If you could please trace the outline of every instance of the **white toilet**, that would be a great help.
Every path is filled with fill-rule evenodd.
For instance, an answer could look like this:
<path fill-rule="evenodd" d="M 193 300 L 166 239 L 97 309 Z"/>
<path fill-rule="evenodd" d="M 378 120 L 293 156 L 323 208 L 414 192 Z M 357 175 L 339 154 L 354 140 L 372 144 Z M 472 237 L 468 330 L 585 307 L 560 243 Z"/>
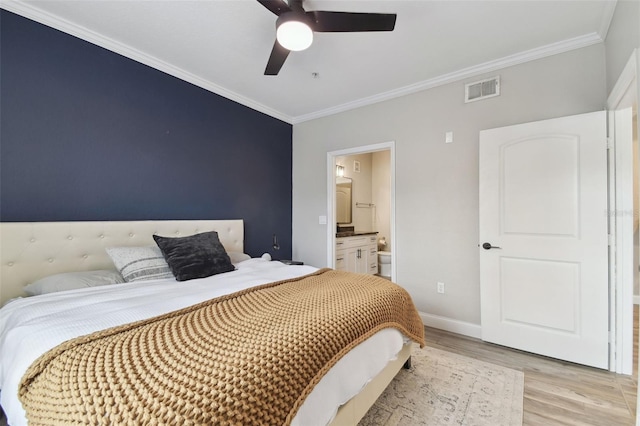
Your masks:
<path fill-rule="evenodd" d="M 379 275 L 383 277 L 390 278 L 391 276 L 391 252 L 387 251 L 378 251 L 378 253 Z"/>

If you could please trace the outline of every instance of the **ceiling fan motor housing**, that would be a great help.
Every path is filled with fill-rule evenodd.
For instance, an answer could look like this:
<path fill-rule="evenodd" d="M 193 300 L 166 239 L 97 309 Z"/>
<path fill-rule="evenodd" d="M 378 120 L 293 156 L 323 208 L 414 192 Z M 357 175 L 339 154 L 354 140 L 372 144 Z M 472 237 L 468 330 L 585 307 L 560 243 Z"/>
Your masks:
<path fill-rule="evenodd" d="M 307 25 L 313 32 L 314 28 L 315 20 L 308 15 L 303 12 L 291 11 L 280 14 L 276 21 L 276 28 L 278 28 L 283 24 L 287 22 L 294 21 L 301 22 Z"/>

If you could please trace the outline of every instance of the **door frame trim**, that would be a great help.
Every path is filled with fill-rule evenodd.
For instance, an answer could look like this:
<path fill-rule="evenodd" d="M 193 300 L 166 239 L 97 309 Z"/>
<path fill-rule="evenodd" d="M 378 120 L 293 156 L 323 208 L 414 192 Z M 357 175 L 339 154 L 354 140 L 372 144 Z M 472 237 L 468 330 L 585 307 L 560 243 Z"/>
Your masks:
<path fill-rule="evenodd" d="M 389 150 L 390 152 L 390 237 L 392 250 L 391 253 L 391 280 L 396 282 L 396 272 L 397 268 L 396 255 L 397 251 L 396 238 L 396 172 L 395 149 L 395 141 L 374 144 L 327 152 L 327 211 L 328 215 L 327 237 L 327 265 L 331 268 L 335 268 L 335 234 L 336 236 L 335 185 L 336 157 L 348 155 L 353 155 L 370 153 Z"/>
<path fill-rule="evenodd" d="M 640 66 L 639 62 L 638 49 L 634 49 L 626 65 L 607 99 L 609 137 L 610 141 L 609 160 L 610 168 L 609 173 L 610 185 L 609 208 L 611 244 L 610 251 L 610 370 L 619 374 L 633 374 L 633 284 L 635 271 L 628 273 L 629 263 L 633 265 L 633 221 L 618 215 L 633 210 L 633 189 L 629 190 L 629 175 L 633 180 L 633 162 L 622 161 L 632 157 L 632 147 L 616 144 L 612 127 L 615 111 L 630 107 L 634 100 L 638 103 L 638 86 L 637 71 Z"/>

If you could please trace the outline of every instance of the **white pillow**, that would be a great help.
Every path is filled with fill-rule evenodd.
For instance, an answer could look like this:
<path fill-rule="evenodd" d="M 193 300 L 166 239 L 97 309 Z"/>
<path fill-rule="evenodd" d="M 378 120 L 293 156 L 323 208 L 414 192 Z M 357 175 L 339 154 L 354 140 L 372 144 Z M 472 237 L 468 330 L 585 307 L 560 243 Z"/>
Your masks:
<path fill-rule="evenodd" d="M 175 278 L 158 246 L 146 246 L 144 247 L 117 247 L 105 248 L 108 254 L 116 267 L 126 282 L 162 279 Z"/>
<path fill-rule="evenodd" d="M 246 260 L 248 260 L 252 258 L 247 254 L 240 252 L 228 251 L 227 253 L 230 258 L 232 264 L 236 264 Z"/>
<path fill-rule="evenodd" d="M 97 270 L 93 271 L 72 272 L 57 274 L 45 277 L 25 286 L 24 291 L 31 296 L 61 291 L 120 283 L 124 282 L 122 277 L 116 270 Z"/>

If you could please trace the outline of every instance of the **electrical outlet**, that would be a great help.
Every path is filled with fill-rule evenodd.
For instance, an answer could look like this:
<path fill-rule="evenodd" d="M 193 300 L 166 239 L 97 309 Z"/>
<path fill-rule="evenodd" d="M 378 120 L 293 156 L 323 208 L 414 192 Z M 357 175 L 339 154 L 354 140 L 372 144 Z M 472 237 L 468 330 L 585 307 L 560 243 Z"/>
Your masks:
<path fill-rule="evenodd" d="M 438 282 L 437 285 L 437 292 L 443 294 L 445 293 L 445 284 L 442 282 Z"/>

